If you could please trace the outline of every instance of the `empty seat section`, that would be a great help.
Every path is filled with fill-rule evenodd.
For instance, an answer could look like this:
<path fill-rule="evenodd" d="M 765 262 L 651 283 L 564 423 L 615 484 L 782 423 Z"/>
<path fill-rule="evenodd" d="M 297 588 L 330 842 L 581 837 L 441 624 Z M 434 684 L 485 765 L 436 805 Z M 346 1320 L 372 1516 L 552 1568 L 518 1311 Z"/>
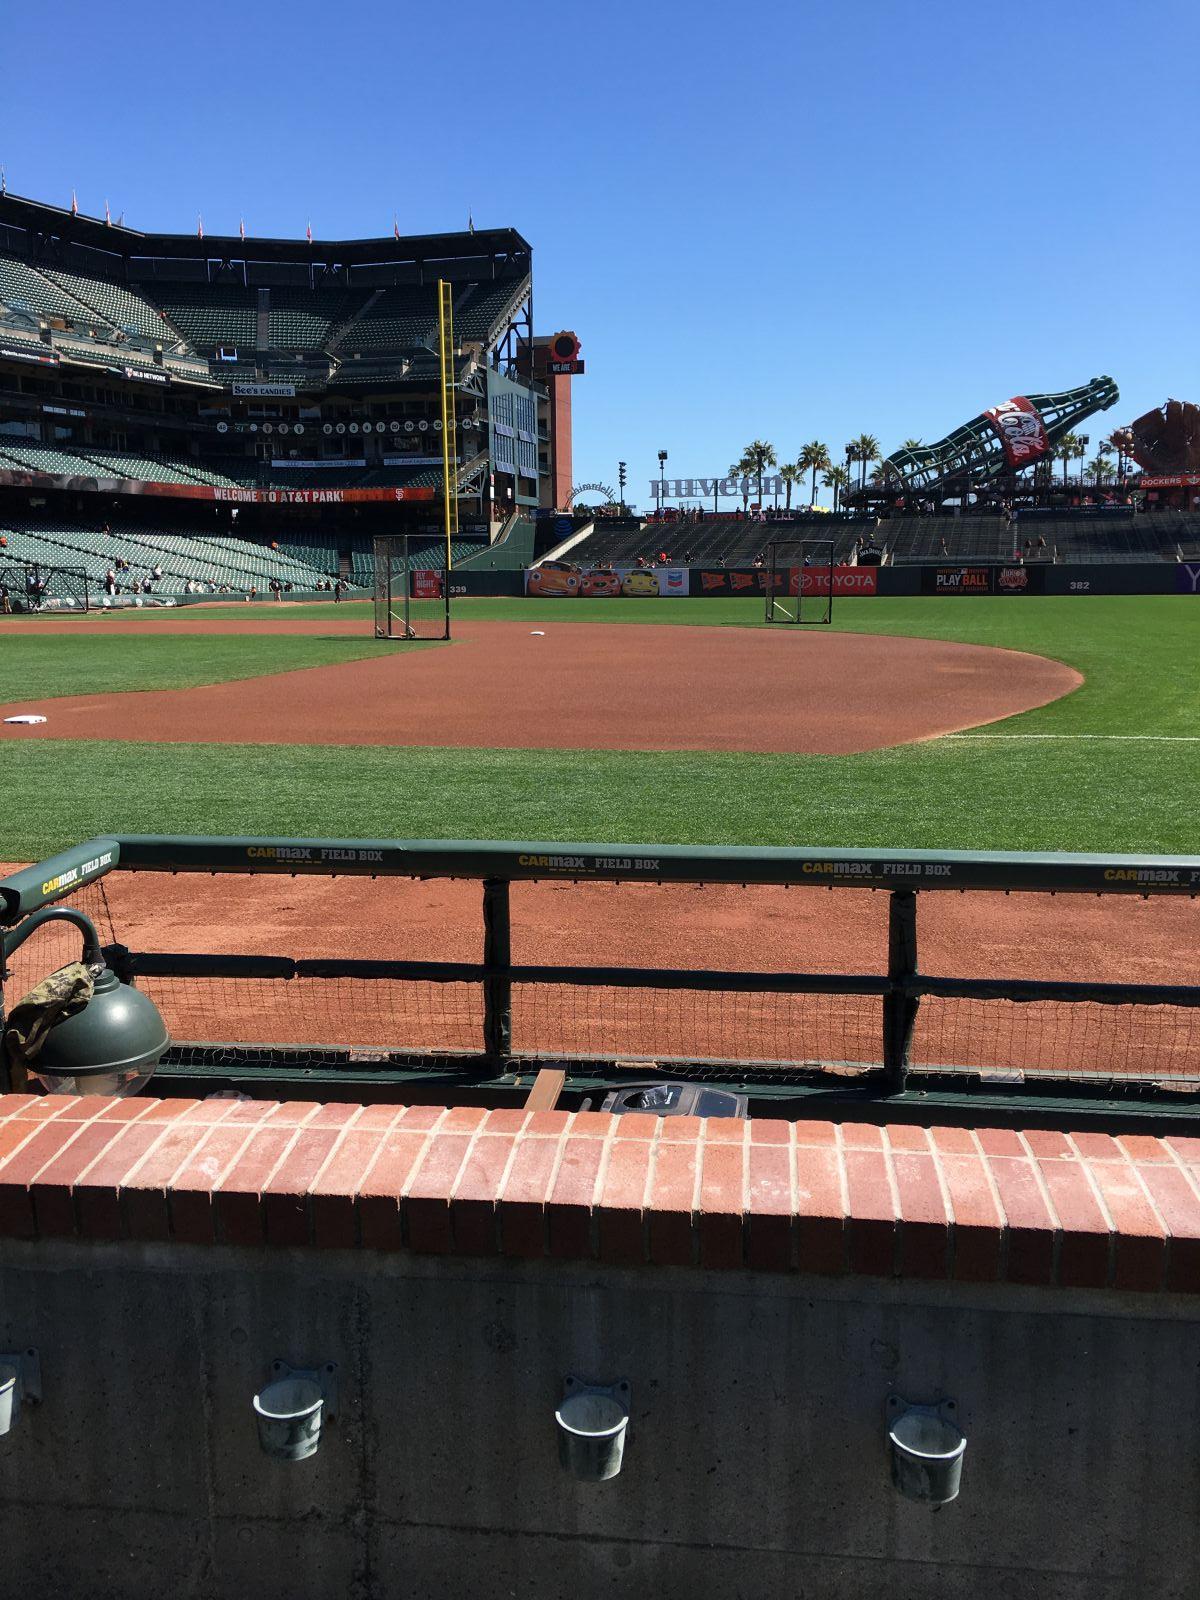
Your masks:
<path fill-rule="evenodd" d="M 335 327 L 366 301 L 367 293 L 360 290 L 309 290 L 282 288 L 272 288 L 270 292 L 269 340 L 272 347 L 283 350 L 320 350 L 325 346 Z"/>
<path fill-rule="evenodd" d="M 60 317 L 67 321 L 87 325 L 100 325 L 105 320 L 99 313 L 88 307 L 36 268 L 14 257 L 0 255 L 0 302 L 32 314 Z"/>
<path fill-rule="evenodd" d="M 160 309 L 143 296 L 125 286 L 103 278 L 87 276 L 55 267 L 44 269 L 46 276 L 83 303 L 94 308 L 116 328 L 147 338 L 175 343 L 175 335 L 167 323 Z"/>
<path fill-rule="evenodd" d="M 515 280 L 507 280 L 489 287 L 476 287 L 469 296 L 464 295 L 462 304 L 454 310 L 454 331 L 457 338 L 486 342 L 505 319 L 515 300 L 519 301 L 523 292 L 527 292 L 528 282 L 521 283 Z"/>
<path fill-rule="evenodd" d="M 335 343 L 339 354 L 360 350 L 413 348 L 433 342 L 436 332 L 437 308 L 436 289 L 432 286 L 408 286 L 385 290 L 369 307 L 364 314 L 336 334 Z"/>
<path fill-rule="evenodd" d="M 189 342 L 203 349 L 243 346 L 253 350 L 257 341 L 257 299 L 255 290 L 238 285 L 164 285 L 157 292 L 157 297 L 172 322 Z"/>

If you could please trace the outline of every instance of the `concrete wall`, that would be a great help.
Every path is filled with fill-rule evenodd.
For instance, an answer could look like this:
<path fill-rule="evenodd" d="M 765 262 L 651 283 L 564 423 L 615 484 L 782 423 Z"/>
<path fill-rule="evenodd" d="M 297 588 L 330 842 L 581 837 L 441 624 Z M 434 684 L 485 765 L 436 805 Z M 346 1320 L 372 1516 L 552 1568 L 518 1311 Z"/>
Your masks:
<path fill-rule="evenodd" d="M 45 1397 L 0 1444 L 0 1591 L 9 1600 L 40 1596 L 398 1600 L 514 1595 L 529 1600 L 628 1593 L 680 1597 L 1031 1600 L 1193 1596 L 1200 1563 L 1200 1307 L 1185 1295 L 855 1278 L 289 1248 L 267 1249 L 44 1239 L 0 1241 L 0 1350 L 38 1347 Z M 890 1389 L 919 1400 L 954 1397 L 969 1439 L 960 1500 L 935 1512 L 899 1499 L 889 1485 L 882 1410 Z M 312 1461 L 284 1466 L 259 1453 L 249 1401 L 275 1356 L 297 1365 L 339 1362 L 342 1413 Z M 608 1485 L 578 1485 L 558 1467 L 552 1415 L 564 1374 L 632 1382 L 632 1419 L 624 1473 Z"/>

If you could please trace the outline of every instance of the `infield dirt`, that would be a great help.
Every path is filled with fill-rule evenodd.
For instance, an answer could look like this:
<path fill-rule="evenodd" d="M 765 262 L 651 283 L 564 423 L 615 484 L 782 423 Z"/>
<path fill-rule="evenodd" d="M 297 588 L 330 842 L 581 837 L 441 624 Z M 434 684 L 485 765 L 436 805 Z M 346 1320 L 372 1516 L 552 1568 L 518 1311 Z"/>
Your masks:
<path fill-rule="evenodd" d="M 29 739 L 281 744 L 398 745 L 485 748 L 690 750 L 826 754 L 856 753 L 960 731 L 1045 705 L 1081 686 L 1076 670 L 1041 656 L 977 645 L 912 638 L 812 631 L 569 623 L 556 625 L 550 616 L 537 631 L 524 622 L 463 622 L 450 645 L 381 645 L 379 657 L 188 689 L 48 698 L 0 707 L 0 716 L 33 712 L 48 718 L 41 726 L 0 726 L 0 736 Z M 245 631 L 330 634 L 331 623 L 269 618 L 254 621 Z M 234 625 L 170 619 L 155 631 L 225 633 Z"/>

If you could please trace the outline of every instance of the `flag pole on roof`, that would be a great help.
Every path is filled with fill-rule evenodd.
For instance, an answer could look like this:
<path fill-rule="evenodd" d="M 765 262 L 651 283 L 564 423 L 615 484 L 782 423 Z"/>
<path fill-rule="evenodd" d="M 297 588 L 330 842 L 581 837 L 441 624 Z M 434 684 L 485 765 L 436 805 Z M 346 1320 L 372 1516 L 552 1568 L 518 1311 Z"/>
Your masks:
<path fill-rule="evenodd" d="M 398 225 L 398 219 L 396 214 L 394 212 L 393 221 L 393 235 L 395 239 L 399 240 L 400 236 Z"/>
<path fill-rule="evenodd" d="M 468 219 L 468 232 L 472 234 L 476 231 L 473 222 L 473 216 L 469 208 Z"/>
<path fill-rule="evenodd" d="M 244 243 L 246 238 L 246 234 L 244 218 L 240 219 L 239 229 L 240 239 Z"/>
<path fill-rule="evenodd" d="M 72 216 L 78 216 L 78 205 L 75 188 L 72 189 L 71 206 L 71 212 Z"/>
<path fill-rule="evenodd" d="M 6 172 L 4 167 L 0 165 L 0 195 L 7 194 L 6 176 Z"/>
<path fill-rule="evenodd" d="M 197 235 L 198 239 L 203 240 L 204 236 L 202 214 L 198 214 L 198 220 Z"/>
<path fill-rule="evenodd" d="M 311 225 L 311 221 L 309 221 L 306 228 L 306 239 L 311 245 L 313 237 Z"/>
<path fill-rule="evenodd" d="M 105 202 L 105 222 L 106 226 L 111 226 L 111 215 L 108 201 L 106 197 Z"/>

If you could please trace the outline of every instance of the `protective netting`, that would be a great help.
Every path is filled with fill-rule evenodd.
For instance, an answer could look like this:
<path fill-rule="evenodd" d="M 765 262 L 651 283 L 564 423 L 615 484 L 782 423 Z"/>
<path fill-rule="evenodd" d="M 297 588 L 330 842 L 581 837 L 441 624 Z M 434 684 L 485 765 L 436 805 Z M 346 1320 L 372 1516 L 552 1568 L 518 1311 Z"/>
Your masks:
<path fill-rule="evenodd" d="M 920 1003 L 910 1051 L 910 1063 L 914 1070 L 991 1070 L 1094 1079 L 1136 1078 L 1160 1081 L 1200 1079 L 1200 1009 L 1171 1005 L 1111 1004 L 948 999 L 926 996 Z"/>
<path fill-rule="evenodd" d="M 482 980 L 435 981 L 427 977 L 198 975 L 205 958 L 340 962 L 483 962 L 482 886 L 472 881 L 137 873 L 117 872 L 67 899 L 94 919 L 102 937 L 162 966 L 191 966 L 190 974 L 143 971 L 137 982 L 160 1005 L 173 1039 L 213 1066 L 256 1054 L 308 1052 L 311 1060 L 483 1053 L 487 1010 Z M 883 893 L 732 886 L 544 883 L 512 886 L 512 959 L 523 965 L 669 966 L 689 971 L 885 973 L 889 898 Z M 734 1072 L 875 1071 L 884 1060 L 884 1002 L 881 996 L 743 989 L 593 985 L 560 981 L 511 985 L 511 1048 L 514 1056 L 728 1065 Z M 946 976 L 1162 984 L 1179 982 L 1180 952 L 1197 948 L 1200 901 L 967 894 L 918 896 L 920 966 Z M 914 1073 L 999 1072 L 1087 1080 L 1200 1081 L 1200 1008 L 1170 1004 L 945 999 L 926 995 L 919 1004 L 909 1052 Z M 37 931 L 12 959 L 4 997 L 10 1007 L 49 972 L 79 957 L 78 931 L 52 923 Z"/>
<path fill-rule="evenodd" d="M 449 600 L 444 571 L 431 568 L 430 542 L 428 538 L 409 535 L 380 535 L 373 540 L 373 585 L 374 631 L 377 638 L 442 640 L 449 637 Z"/>
<path fill-rule="evenodd" d="M 512 1045 L 516 1054 L 685 1062 L 729 1062 L 754 1066 L 869 1067 L 881 1061 L 881 1000 L 873 997 L 646 988 L 587 987 L 560 983 L 514 985 Z"/>
<path fill-rule="evenodd" d="M 482 989 L 478 985 L 385 979 L 180 977 L 146 976 L 136 981 L 161 1010 L 174 1040 L 214 1046 L 302 1046 L 332 1054 L 360 1046 L 408 1053 L 423 1051 L 479 1051 L 482 1034 Z M 217 1047 L 211 1057 L 218 1061 L 223 1053 Z"/>

